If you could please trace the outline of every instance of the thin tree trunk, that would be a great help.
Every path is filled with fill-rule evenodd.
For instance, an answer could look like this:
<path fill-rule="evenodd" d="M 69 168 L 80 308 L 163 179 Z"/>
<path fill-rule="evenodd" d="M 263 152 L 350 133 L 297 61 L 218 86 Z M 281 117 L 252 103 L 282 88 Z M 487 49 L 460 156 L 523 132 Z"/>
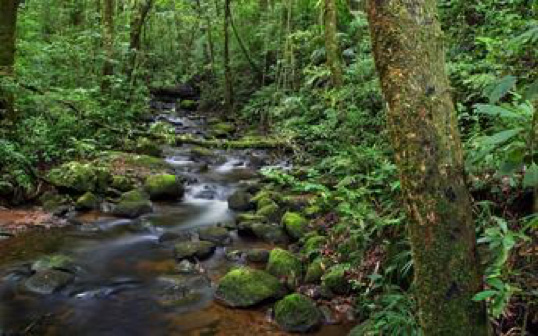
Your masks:
<path fill-rule="evenodd" d="M 210 65 L 212 74 L 215 74 L 215 66 L 214 47 L 212 33 L 212 28 L 211 21 L 208 14 L 206 12 L 204 15 L 204 10 L 202 7 L 200 0 L 196 0 L 198 12 L 199 12 L 200 20 L 204 20 L 206 21 L 206 25 L 208 42 L 208 48 Z"/>
<path fill-rule="evenodd" d="M 110 84 L 110 78 L 113 74 L 114 70 L 113 66 L 114 50 L 114 16 L 115 0 L 104 0 L 103 13 L 103 45 L 105 50 L 105 54 L 106 58 L 104 62 L 102 71 L 103 75 L 101 86 L 102 91 L 108 91 Z"/>
<path fill-rule="evenodd" d="M 141 44 L 141 36 L 143 28 L 149 13 L 150 12 L 154 2 L 154 0 L 146 0 L 141 4 L 137 2 L 135 5 L 134 11 L 135 13 L 131 23 L 130 40 L 130 51 L 131 53 L 129 66 L 128 64 L 127 77 L 130 84 L 133 79 L 133 73 L 136 68 L 137 58 L 140 50 Z"/>
<path fill-rule="evenodd" d="M 263 73 L 255 62 L 250 55 L 249 52 L 240 36 L 238 31 L 235 26 L 233 16 L 230 9 L 230 14 L 229 19 L 233 32 L 238 42 L 244 56 L 248 62 L 252 70 L 256 75 L 258 82 L 261 83 L 263 79 Z"/>
<path fill-rule="evenodd" d="M 230 64 L 229 32 L 230 12 L 230 0 L 225 0 L 224 21 L 224 60 L 225 80 L 224 91 L 225 108 L 228 113 L 232 113 L 234 104 L 233 97 L 233 76 Z"/>
<path fill-rule="evenodd" d="M 331 71 L 331 76 L 333 87 L 341 87 L 343 84 L 343 74 L 341 56 L 337 36 L 337 14 L 335 0 L 325 0 L 324 17 L 325 41 L 327 59 L 327 63 Z"/>
<path fill-rule="evenodd" d="M 446 75 L 442 33 L 438 20 L 438 14 L 435 0 L 369 0 L 368 16 L 375 60 L 387 106 L 388 123 L 400 177 L 401 186 L 409 219 L 409 234 L 412 247 L 415 271 L 415 281 L 422 328 L 426 336 L 449 335 L 464 335 L 483 336 L 489 333 L 485 305 L 472 300 L 473 296 L 482 290 L 482 279 L 476 247 L 476 239 L 469 194 L 465 180 L 462 148 L 448 79 Z"/>
<path fill-rule="evenodd" d="M 0 0 L 0 78 L 2 79 L 12 77 L 14 73 L 15 49 L 18 0 Z M 13 103 L 14 103 L 14 99 L 13 95 L 5 90 L 0 82 L 0 122 L 5 122 L 10 123 L 15 122 L 16 118 Z"/>

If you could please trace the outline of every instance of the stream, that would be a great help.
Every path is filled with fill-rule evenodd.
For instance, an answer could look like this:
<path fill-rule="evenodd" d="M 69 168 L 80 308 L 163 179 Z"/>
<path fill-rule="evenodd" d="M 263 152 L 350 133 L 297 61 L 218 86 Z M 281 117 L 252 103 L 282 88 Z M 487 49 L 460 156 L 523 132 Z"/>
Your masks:
<path fill-rule="evenodd" d="M 232 335 L 287 335 L 271 319 L 270 304 L 251 309 L 229 309 L 214 301 L 213 296 L 217 281 L 234 265 L 245 264 L 245 260 L 228 258 L 226 252 L 231 250 L 274 247 L 263 242 L 231 234 L 232 240 L 228 246 L 218 248 L 210 258 L 196 264 L 178 263 L 174 258 L 172 238 L 188 235 L 196 237 L 198 229 L 234 221 L 235 213 L 228 209 L 227 198 L 237 188 L 259 178 L 257 171 L 263 165 L 286 165 L 267 151 L 239 150 L 211 150 L 211 156 L 193 159 L 190 146 L 164 148 L 166 160 L 177 173 L 187 179 L 186 193 L 182 201 L 155 203 L 153 213 L 133 220 L 116 218 L 101 212 L 91 212 L 78 215 L 79 225 L 43 232 L 23 234 L 1 244 L 8 244 L 0 253 L 11 253 L 9 261 L 0 267 L 0 335 Z M 52 294 L 42 295 L 25 290 L 23 284 L 32 274 L 31 267 L 41 254 L 54 254 L 67 255 L 72 262 L 73 281 Z M 174 125 L 179 132 L 204 136 L 206 132 L 204 118 L 183 111 L 176 112 L 174 106 L 169 106 L 158 118 Z M 326 324 L 313 334 L 318 335 L 347 335 L 349 327 Z"/>

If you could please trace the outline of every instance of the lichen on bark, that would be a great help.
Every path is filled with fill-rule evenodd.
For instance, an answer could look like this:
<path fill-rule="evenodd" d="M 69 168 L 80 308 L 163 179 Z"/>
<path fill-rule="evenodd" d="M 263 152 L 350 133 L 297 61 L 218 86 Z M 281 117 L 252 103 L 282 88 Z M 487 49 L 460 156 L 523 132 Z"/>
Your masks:
<path fill-rule="evenodd" d="M 368 6 L 368 16 L 376 65 L 387 107 L 387 117 L 409 220 L 409 234 L 412 246 L 421 322 L 425 335 L 487 335 L 489 331 L 484 304 L 471 301 L 473 296 L 482 289 L 482 280 L 475 246 L 476 242 L 469 194 L 465 181 L 463 154 L 448 79 L 446 75 L 442 33 L 438 20 L 436 0 L 370 0 Z"/>

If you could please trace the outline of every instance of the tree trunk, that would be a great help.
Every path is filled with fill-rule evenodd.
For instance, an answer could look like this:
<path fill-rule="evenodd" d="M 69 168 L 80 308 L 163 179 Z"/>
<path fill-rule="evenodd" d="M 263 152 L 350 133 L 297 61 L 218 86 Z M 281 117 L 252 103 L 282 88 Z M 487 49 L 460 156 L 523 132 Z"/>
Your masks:
<path fill-rule="evenodd" d="M 141 38 L 142 30 L 146 21 L 148 15 L 153 5 L 154 0 L 145 0 L 144 3 L 135 2 L 134 15 L 131 23 L 130 40 L 130 62 L 128 66 L 127 75 L 129 83 L 133 80 L 132 76 L 136 68 L 137 59 L 141 44 Z"/>
<path fill-rule="evenodd" d="M 425 335 L 488 335 L 488 323 L 484 304 L 472 301 L 472 297 L 482 290 L 482 280 L 476 248 L 476 240 L 469 194 L 465 180 L 463 155 L 454 107 L 445 68 L 443 41 L 435 0 L 369 0 L 368 16 L 375 60 L 387 106 L 387 117 L 403 194 L 409 221 L 409 234 L 412 247 L 415 271 L 415 281 L 420 313 L 420 320 Z"/>
<path fill-rule="evenodd" d="M 263 79 L 263 73 L 255 62 L 250 55 L 248 50 L 241 37 L 234 23 L 233 15 L 231 13 L 231 9 L 230 11 L 230 17 L 229 15 L 230 24 L 232 28 L 233 32 L 245 58 L 248 62 L 253 72 L 255 73 L 258 83 L 261 84 Z"/>
<path fill-rule="evenodd" d="M 341 87 L 343 84 L 343 74 L 341 56 L 337 36 L 337 14 L 335 0 L 325 0 L 324 17 L 325 41 L 327 59 L 327 63 L 331 72 L 332 83 L 334 87 Z"/>
<path fill-rule="evenodd" d="M 229 31 L 229 25 L 231 13 L 230 10 L 230 0 L 225 0 L 224 21 L 224 60 L 225 80 L 224 91 L 225 108 L 228 113 L 232 113 L 234 104 L 233 97 L 233 76 L 230 64 Z"/>
<path fill-rule="evenodd" d="M 4 79 L 13 76 L 14 69 L 13 69 L 15 58 L 16 27 L 18 0 L 0 0 L 0 79 Z M 0 122 L 15 122 L 15 115 L 13 103 L 14 100 L 12 94 L 3 88 L 0 82 Z"/>
<path fill-rule="evenodd" d="M 103 11 L 103 44 L 105 51 L 105 60 L 103 66 L 103 77 L 102 81 L 101 86 L 102 91 L 108 91 L 110 84 L 111 77 L 114 71 L 113 65 L 114 51 L 114 10 L 115 6 L 114 4 L 115 0 L 104 0 Z"/>

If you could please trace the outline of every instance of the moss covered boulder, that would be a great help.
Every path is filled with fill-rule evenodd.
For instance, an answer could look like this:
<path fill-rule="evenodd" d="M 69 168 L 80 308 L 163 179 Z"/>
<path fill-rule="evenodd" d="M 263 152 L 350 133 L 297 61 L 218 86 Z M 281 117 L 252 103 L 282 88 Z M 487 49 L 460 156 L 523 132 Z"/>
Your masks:
<path fill-rule="evenodd" d="M 302 252 L 310 258 L 315 257 L 320 255 L 320 252 L 323 247 L 327 242 L 327 238 L 323 236 L 315 235 L 310 237 L 305 241 Z"/>
<path fill-rule="evenodd" d="M 125 192 L 129 191 L 135 188 L 136 183 L 133 179 L 127 176 L 121 175 L 113 175 L 112 178 L 111 186 L 112 188 L 120 191 Z"/>
<path fill-rule="evenodd" d="M 135 218 L 153 211 L 153 206 L 147 195 L 142 192 L 138 190 L 133 190 L 122 195 L 118 203 L 114 206 L 112 210 L 112 214 L 120 217 Z"/>
<path fill-rule="evenodd" d="M 270 251 L 265 249 L 257 248 L 253 248 L 255 249 L 250 249 L 246 251 L 246 258 L 249 262 L 260 263 L 264 263 L 268 261 L 270 253 Z"/>
<path fill-rule="evenodd" d="M 331 268 L 323 275 L 322 280 L 322 288 L 325 293 L 329 293 L 341 295 L 344 295 L 349 293 L 351 289 L 351 286 L 347 278 L 345 268 L 339 265 L 338 265 Z"/>
<path fill-rule="evenodd" d="M 74 275 L 70 273 L 58 270 L 50 269 L 37 272 L 25 281 L 25 285 L 26 289 L 32 292 L 39 294 L 46 295 L 51 294 L 60 290 L 72 282 L 74 278 Z"/>
<path fill-rule="evenodd" d="M 221 280 L 215 294 L 216 299 L 228 306 L 233 307 L 250 307 L 271 299 L 277 299 L 281 297 L 285 294 L 285 290 L 277 278 L 266 272 L 245 267 L 235 269 L 227 273 Z"/>
<path fill-rule="evenodd" d="M 179 243 L 174 246 L 174 254 L 177 260 L 190 259 L 196 258 L 199 259 L 205 259 L 211 256 L 214 252 L 217 246 L 211 242 L 205 241 L 197 241 L 195 242 L 183 242 Z"/>
<path fill-rule="evenodd" d="M 180 108 L 185 110 L 192 111 L 196 110 L 198 106 L 198 104 L 196 101 L 187 99 L 183 99 L 185 100 L 181 100 L 180 104 Z"/>
<path fill-rule="evenodd" d="M 228 197 L 228 206 L 231 210 L 240 211 L 248 211 L 254 209 L 254 205 L 251 201 L 252 195 L 244 190 L 238 190 Z"/>
<path fill-rule="evenodd" d="M 162 174 L 160 175 L 152 175 L 147 177 L 144 186 L 145 191 L 148 193 L 151 200 L 175 200 L 179 199 L 183 196 L 184 192 L 183 182 L 180 178 L 175 175 L 167 174 Z"/>
<path fill-rule="evenodd" d="M 226 245 L 231 242 L 231 238 L 227 229 L 223 227 L 213 226 L 215 227 L 211 227 L 203 228 L 199 230 L 199 236 L 200 240 L 207 241 L 211 242 L 218 245 Z"/>
<path fill-rule="evenodd" d="M 56 254 L 56 255 L 45 256 L 36 261 L 32 264 L 31 269 L 35 272 L 39 272 L 47 270 L 53 270 L 51 269 L 58 270 L 73 273 L 76 271 L 77 267 L 74 262 L 73 259 L 65 255 Z"/>
<path fill-rule="evenodd" d="M 249 229 L 253 234 L 257 238 L 269 243 L 278 244 L 284 244 L 288 242 L 288 237 L 282 228 L 278 225 L 259 223 L 251 223 L 247 231 L 247 233 Z M 245 228 L 245 223 L 241 225 Z"/>
<path fill-rule="evenodd" d="M 324 273 L 325 269 L 324 263 L 323 262 L 321 258 L 317 258 L 312 262 L 308 265 L 305 276 L 304 281 L 305 283 L 309 283 L 311 284 L 315 283 L 319 283 Z"/>
<path fill-rule="evenodd" d="M 98 209 L 100 205 L 100 202 L 98 197 L 93 193 L 89 191 L 84 194 L 78 198 L 75 205 L 78 210 L 91 210 Z"/>
<path fill-rule="evenodd" d="M 141 154 L 157 157 L 161 156 L 162 154 L 162 150 L 157 141 L 145 137 L 141 137 L 136 143 L 135 148 L 136 153 Z"/>
<path fill-rule="evenodd" d="M 267 220 L 267 221 L 274 222 L 274 221 L 278 222 L 279 217 L 280 213 L 280 209 L 277 203 L 273 201 L 269 201 L 267 204 L 257 210 L 256 214 L 257 216 L 268 219 Z"/>
<path fill-rule="evenodd" d="M 92 191 L 97 192 L 106 190 L 111 181 L 111 173 L 107 168 L 95 166 L 93 163 L 84 163 L 73 161 L 62 165 L 49 171 L 47 175 L 47 180 L 56 187 L 67 189 L 80 192 Z"/>
<path fill-rule="evenodd" d="M 303 333 L 311 331 L 320 325 L 322 316 L 314 301 L 304 295 L 298 294 L 292 294 L 287 296 L 275 305 L 275 319 L 279 326 L 286 331 Z"/>
<path fill-rule="evenodd" d="M 303 237 L 307 233 L 308 229 L 308 221 L 302 216 L 298 213 L 294 212 L 286 212 L 282 218 L 282 224 L 286 231 L 291 237 L 295 239 L 299 239 Z"/>
<path fill-rule="evenodd" d="M 211 125 L 210 130 L 211 135 L 218 138 L 222 138 L 227 137 L 231 135 L 235 132 L 236 128 L 234 124 L 226 122 L 220 122 L 213 125 Z"/>
<path fill-rule="evenodd" d="M 300 259 L 289 251 L 280 248 L 276 248 L 271 251 L 267 265 L 266 270 L 269 273 L 277 277 L 282 278 L 291 279 L 293 283 L 302 278 L 303 268 L 302 263 Z"/>

